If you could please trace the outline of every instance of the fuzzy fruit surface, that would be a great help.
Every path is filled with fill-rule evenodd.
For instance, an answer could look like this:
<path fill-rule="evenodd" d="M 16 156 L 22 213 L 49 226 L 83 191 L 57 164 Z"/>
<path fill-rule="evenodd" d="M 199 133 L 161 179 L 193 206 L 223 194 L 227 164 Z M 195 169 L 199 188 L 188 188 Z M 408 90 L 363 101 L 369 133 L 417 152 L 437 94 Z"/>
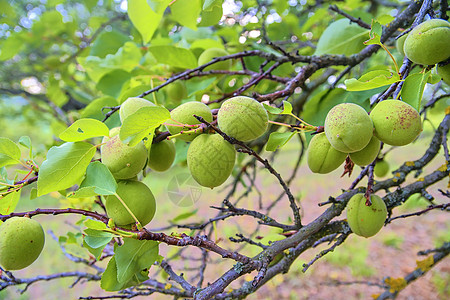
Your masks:
<path fill-rule="evenodd" d="M 172 165 L 175 159 L 176 152 L 175 143 L 171 140 L 163 140 L 163 141 L 151 145 L 151 148 L 149 154 L 148 165 L 153 171 L 163 172 L 169 169 Z"/>
<path fill-rule="evenodd" d="M 219 186 L 229 177 L 234 167 L 236 155 L 236 151 L 233 145 L 226 141 L 218 134 L 202 134 L 194 139 L 194 141 L 189 146 L 187 154 L 187 161 L 188 167 L 193 178 L 202 186 L 212 188 Z"/>
<path fill-rule="evenodd" d="M 201 116 L 208 122 L 212 122 L 213 119 L 211 111 L 207 105 L 203 103 L 194 101 L 182 104 L 171 111 L 171 119 L 174 121 L 168 121 L 167 123 L 175 124 L 180 125 L 175 122 L 183 124 L 193 125 L 197 124 L 201 124 L 193 115 Z M 189 127 L 167 126 L 169 132 L 173 135 L 180 133 L 182 131 L 188 131 L 194 128 Z M 180 139 L 186 141 L 191 141 L 200 134 L 198 133 L 194 133 L 190 134 L 184 134 L 178 137 Z"/>
<path fill-rule="evenodd" d="M 132 180 L 118 181 L 117 193 L 123 201 L 143 226 L 147 225 L 153 218 L 156 210 L 156 204 L 154 196 L 149 188 L 143 182 Z M 106 203 L 105 205 L 108 217 L 113 219 L 115 224 L 118 226 L 125 227 L 129 226 L 135 223 L 134 219 L 128 211 L 115 195 L 110 195 L 106 197 Z"/>
<path fill-rule="evenodd" d="M 229 54 L 226 50 L 219 48 L 208 48 L 210 49 L 206 49 L 199 57 L 198 60 L 198 64 L 199 66 L 207 63 L 214 59 L 214 58 L 229 55 Z M 224 60 L 226 61 L 221 61 L 207 67 L 203 69 L 203 71 L 216 70 L 228 70 L 230 69 L 232 65 L 232 61 L 230 60 Z"/>
<path fill-rule="evenodd" d="M 374 172 L 375 176 L 379 177 L 383 177 L 387 175 L 389 171 L 389 164 L 387 161 L 383 160 L 379 161 L 377 161 L 374 168 Z"/>
<path fill-rule="evenodd" d="M 408 35 L 406 34 L 396 40 L 396 48 L 399 53 L 403 56 L 405 56 L 404 48 L 404 44 L 406 39 Z"/>
<path fill-rule="evenodd" d="M 148 152 L 142 141 L 132 148 L 121 141 L 118 134 L 116 134 L 110 138 L 106 137 L 103 140 L 104 145 L 101 146 L 101 157 L 102 163 L 106 165 L 116 179 L 128 179 L 137 175 L 145 166 L 147 160 Z"/>
<path fill-rule="evenodd" d="M 450 56 L 450 22 L 440 19 L 431 19 L 420 24 L 411 31 L 405 41 L 404 46 L 404 51 L 407 57 L 413 62 L 422 65 L 432 65 L 447 60 Z"/>
<path fill-rule="evenodd" d="M 419 113 L 411 106 L 403 101 L 395 100 L 384 100 L 376 105 L 371 112 L 370 116 L 373 122 L 375 130 L 374 135 L 381 141 L 387 144 L 395 146 L 402 146 L 410 143 L 419 135 L 422 130 L 422 125 Z"/>
<path fill-rule="evenodd" d="M 347 154 L 339 151 L 332 147 L 327 138 L 324 132 L 313 136 L 309 144 L 307 151 L 307 162 L 309 167 L 312 172 L 316 173 L 325 174 L 331 172 L 336 169 L 346 160 Z"/>
<path fill-rule="evenodd" d="M 360 166 L 365 166 L 373 162 L 373 161 L 377 156 L 379 152 L 381 143 L 380 140 L 373 136 L 370 141 L 368 145 L 361 150 L 356 152 L 350 153 L 349 155 L 351 160 L 356 164 Z"/>
<path fill-rule="evenodd" d="M 446 64 L 448 65 L 442 66 L 438 65 L 437 68 L 437 72 L 440 77 L 441 75 L 442 80 L 447 84 L 450 85 L 450 63 Z"/>
<path fill-rule="evenodd" d="M 145 99 L 135 97 L 131 97 L 122 103 L 119 112 L 120 119 L 122 123 L 123 123 L 126 118 L 130 115 L 134 113 L 138 110 L 143 107 L 151 106 L 155 106 L 155 104 Z"/>
<path fill-rule="evenodd" d="M 167 95 L 167 99 L 173 103 L 180 103 L 183 99 L 187 97 L 187 90 L 183 82 L 178 81 L 174 81 L 176 82 L 171 83 L 167 86 L 165 90 Z"/>
<path fill-rule="evenodd" d="M 336 150 L 347 153 L 359 151 L 366 147 L 373 135 L 373 124 L 368 114 L 361 106 L 351 103 L 344 103 L 335 106 L 329 111 L 326 117 L 324 127 L 325 133 L 330 143 Z"/>
<path fill-rule="evenodd" d="M 365 206 L 366 199 L 363 194 L 356 194 L 348 202 L 346 210 L 348 223 L 353 232 L 356 234 L 367 238 L 373 236 L 380 231 L 384 224 L 387 214 L 387 209 L 383 200 L 378 195 L 371 195 L 372 206 Z"/>
<path fill-rule="evenodd" d="M 267 112 L 261 103 L 252 98 L 243 96 L 237 96 L 239 97 L 234 97 L 227 100 L 222 104 L 218 112 L 217 121 L 220 128 L 224 133 L 241 141 L 251 141 L 261 136 L 266 132 L 268 125 L 268 116 Z"/>
<path fill-rule="evenodd" d="M 12 217 L 0 225 L 0 265 L 7 270 L 17 270 L 25 268 L 32 264 L 39 256 L 45 244 L 45 235 L 42 226 L 35 220 L 25 217 Z"/>

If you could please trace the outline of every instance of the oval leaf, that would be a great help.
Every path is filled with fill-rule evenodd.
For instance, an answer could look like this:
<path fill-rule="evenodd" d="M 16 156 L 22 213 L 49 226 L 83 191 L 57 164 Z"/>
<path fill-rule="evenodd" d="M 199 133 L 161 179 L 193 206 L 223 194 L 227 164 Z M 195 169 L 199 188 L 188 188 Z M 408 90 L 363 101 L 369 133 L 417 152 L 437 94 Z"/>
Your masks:
<path fill-rule="evenodd" d="M 19 148 L 16 143 L 9 139 L 4 137 L 0 137 L 0 168 L 7 165 L 17 164 L 20 163 L 21 153 L 20 149 Z"/>
<path fill-rule="evenodd" d="M 47 159 L 42 164 L 39 171 L 39 177 L 37 182 L 38 190 L 38 196 L 40 196 L 54 191 L 63 190 L 72 186 L 78 183 L 84 175 L 88 166 L 96 151 L 96 147 L 90 144 L 83 142 L 69 142 L 57 147 L 55 146 L 50 149 L 47 154 Z"/>
<path fill-rule="evenodd" d="M 104 136 L 109 136 L 109 128 L 102 122 L 98 120 L 94 119 L 84 118 L 86 119 L 80 119 L 76 121 L 65 130 L 59 136 L 60 139 L 67 142 L 75 142 L 85 140 L 93 137 Z"/>
<path fill-rule="evenodd" d="M 103 164 L 97 161 L 89 164 L 86 171 L 86 176 L 81 184 L 79 189 L 73 193 L 68 196 L 73 197 L 79 198 L 86 197 L 90 197 L 98 195 L 111 195 L 116 193 L 117 184 L 113 176 L 108 168 Z"/>
<path fill-rule="evenodd" d="M 358 79 L 352 78 L 344 81 L 348 91 L 361 91 L 368 90 L 388 85 L 392 84 L 400 80 L 398 74 L 385 70 L 378 70 L 374 71 L 371 71 L 363 75 Z"/>

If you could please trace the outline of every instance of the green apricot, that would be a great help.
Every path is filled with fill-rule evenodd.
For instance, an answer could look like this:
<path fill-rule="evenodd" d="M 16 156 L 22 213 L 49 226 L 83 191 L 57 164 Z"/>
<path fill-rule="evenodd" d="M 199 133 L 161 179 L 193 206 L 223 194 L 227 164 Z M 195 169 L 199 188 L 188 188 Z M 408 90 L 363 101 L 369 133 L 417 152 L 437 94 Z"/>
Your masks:
<path fill-rule="evenodd" d="M 195 138 L 189 146 L 187 154 L 187 161 L 188 167 L 193 178 L 202 186 L 212 188 L 219 186 L 229 177 L 234 167 L 236 156 L 236 151 L 233 145 L 226 141 L 218 134 L 202 134 Z"/>
<path fill-rule="evenodd" d="M 442 66 L 438 65 L 437 68 L 437 72 L 440 77 L 441 75 L 442 80 L 447 84 L 450 85 L 450 63 L 446 64 L 448 65 Z"/>
<path fill-rule="evenodd" d="M 371 195 L 370 198 L 372 204 L 370 206 L 366 206 L 366 199 L 363 194 L 355 194 L 349 201 L 346 208 L 347 218 L 347 222 L 354 233 L 367 238 L 373 236 L 380 231 L 384 224 L 387 214 L 387 209 L 383 200 L 378 195 Z"/>
<path fill-rule="evenodd" d="M 250 141 L 259 137 L 265 133 L 267 129 L 269 120 L 267 112 L 261 103 L 252 98 L 243 96 L 238 96 L 226 100 L 221 106 L 217 115 L 217 121 L 220 128 L 224 133 L 241 141 Z"/>
<path fill-rule="evenodd" d="M 177 81 L 174 82 L 169 84 L 165 89 L 167 95 L 167 99 L 173 103 L 179 103 L 184 99 L 187 97 L 187 90 L 183 82 Z"/>
<path fill-rule="evenodd" d="M 349 153 L 360 151 L 369 143 L 373 135 L 373 124 L 368 114 L 361 106 L 351 103 L 345 103 L 334 106 L 328 113 L 325 120 L 324 130 L 327 137 L 332 146 L 337 150 L 342 152 Z"/>
<path fill-rule="evenodd" d="M 422 125 L 419 113 L 411 106 L 403 101 L 395 100 L 384 100 L 376 105 L 371 111 L 370 116 L 373 122 L 375 130 L 374 135 L 381 141 L 387 144 L 395 146 L 402 146 L 410 143 L 419 135 L 422 130 Z"/>
<path fill-rule="evenodd" d="M 106 137 L 103 140 L 104 145 L 101 146 L 101 162 L 106 165 L 116 179 L 128 179 L 137 175 L 145 166 L 147 160 L 148 152 L 145 146 L 142 142 L 133 147 L 131 147 L 121 141 L 118 132 L 110 138 Z M 110 134 L 114 129 L 110 130 Z"/>
<path fill-rule="evenodd" d="M 212 122 L 213 119 L 211 111 L 207 105 L 201 102 L 193 101 L 182 104 L 171 111 L 171 119 L 177 122 L 170 122 L 176 124 L 180 123 L 190 125 L 201 124 L 193 115 L 201 116 L 208 122 Z M 169 132 L 173 135 L 180 133 L 182 131 L 186 131 L 194 128 L 189 127 L 167 126 Z M 194 133 L 190 134 L 184 134 L 178 137 L 182 140 L 187 141 L 191 141 L 200 134 L 198 133 Z"/>
<path fill-rule="evenodd" d="M 405 41 L 404 47 L 404 51 L 407 57 L 414 63 L 422 65 L 432 65 L 447 60 L 450 56 L 450 49 L 449 45 L 450 37 L 450 22 L 440 19 L 431 19 L 420 24 L 411 31 Z"/>
<path fill-rule="evenodd" d="M 325 174 L 330 172 L 336 169 L 346 160 L 347 154 L 339 151 L 332 147 L 324 133 L 319 133 L 321 134 L 314 135 L 309 144 L 307 151 L 307 162 L 309 167 L 312 172 L 316 173 Z"/>
<path fill-rule="evenodd" d="M 209 62 L 214 58 L 229 55 L 229 54 L 226 50 L 219 48 L 210 48 L 202 52 L 198 59 L 198 65 L 200 66 Z M 232 61 L 230 60 L 226 60 L 224 61 L 218 62 L 203 69 L 203 71 L 216 70 L 228 70 L 230 69 L 232 65 Z"/>
<path fill-rule="evenodd" d="M 0 265 L 7 270 L 19 270 L 27 267 L 33 263 L 39 256 L 45 244 L 45 235 L 42 226 L 35 220 L 25 217 L 12 217 L 0 225 Z"/>
<path fill-rule="evenodd" d="M 379 177 L 383 177 L 387 175 L 389 171 L 389 163 L 384 160 L 380 160 L 382 161 L 377 161 L 374 168 L 374 172 L 375 176 Z"/>
<path fill-rule="evenodd" d="M 403 56 L 405 56 L 404 48 L 404 44 L 406 39 L 408 35 L 409 34 L 405 34 L 396 40 L 396 48 L 399 53 Z"/>
<path fill-rule="evenodd" d="M 360 166 L 365 166 L 373 162 L 373 161 L 377 156 L 379 152 L 381 143 L 375 136 L 373 136 L 370 141 L 368 145 L 361 150 L 356 152 L 350 153 L 349 155 L 351 160 L 356 164 Z"/>
<path fill-rule="evenodd" d="M 175 143 L 171 140 L 163 140 L 163 141 L 151 145 L 151 148 L 149 154 L 148 165 L 153 171 L 163 172 L 169 169 L 172 165 L 175 159 L 176 152 Z"/>
<path fill-rule="evenodd" d="M 118 182 L 118 186 L 116 191 L 119 196 L 143 226 L 147 225 L 154 217 L 156 209 L 156 204 L 154 196 L 149 188 L 143 182 L 132 180 L 124 180 Z M 118 226 L 123 227 L 129 227 L 133 224 L 135 224 L 135 220 L 125 207 L 115 195 L 110 195 L 106 197 L 106 202 L 105 206 L 108 217 L 113 219 L 114 223 Z"/>
<path fill-rule="evenodd" d="M 155 106 L 155 104 L 145 99 L 141 98 L 134 97 L 130 97 L 122 103 L 119 112 L 120 119 L 122 123 L 128 116 L 134 113 L 138 110 L 143 107 L 150 106 Z"/>

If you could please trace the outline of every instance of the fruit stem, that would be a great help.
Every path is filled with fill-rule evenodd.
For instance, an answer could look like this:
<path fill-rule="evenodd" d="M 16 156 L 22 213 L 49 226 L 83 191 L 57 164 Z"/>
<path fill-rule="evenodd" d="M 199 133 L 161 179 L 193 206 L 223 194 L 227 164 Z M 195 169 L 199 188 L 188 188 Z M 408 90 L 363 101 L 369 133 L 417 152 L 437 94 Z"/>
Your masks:
<path fill-rule="evenodd" d="M 139 231 L 142 227 L 142 226 L 137 218 L 125 203 L 117 193 L 114 193 L 114 197 L 115 195 L 122 204 L 128 212 L 133 218 L 137 224 L 137 227 Z"/>
<path fill-rule="evenodd" d="M 204 130 L 200 127 L 197 128 L 185 131 L 181 131 L 180 133 L 168 136 L 167 139 L 168 140 L 170 140 L 177 137 L 181 136 L 185 134 L 194 134 L 199 132 L 199 130 Z"/>

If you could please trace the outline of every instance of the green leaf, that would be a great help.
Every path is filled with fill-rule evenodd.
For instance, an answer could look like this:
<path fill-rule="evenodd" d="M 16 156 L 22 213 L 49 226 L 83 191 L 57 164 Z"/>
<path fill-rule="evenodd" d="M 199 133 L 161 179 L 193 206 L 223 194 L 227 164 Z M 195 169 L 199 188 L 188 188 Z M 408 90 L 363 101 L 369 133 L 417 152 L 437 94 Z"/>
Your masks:
<path fill-rule="evenodd" d="M 76 121 L 65 130 L 59 136 L 60 139 L 67 142 L 76 142 L 85 140 L 91 138 L 101 136 L 109 136 L 109 128 L 105 124 L 100 121 L 95 119 L 84 118 Z"/>
<path fill-rule="evenodd" d="M 171 220 L 170 221 L 170 222 L 175 223 L 188 218 L 197 214 L 198 210 L 198 209 L 193 210 L 193 211 L 180 214 Z"/>
<path fill-rule="evenodd" d="M 199 39 L 190 44 L 192 45 L 189 47 L 192 49 L 199 48 L 203 49 L 216 48 L 224 49 L 224 48 L 223 44 L 219 41 L 212 39 Z"/>
<path fill-rule="evenodd" d="M 122 126 L 120 130 L 120 139 L 125 143 L 132 147 L 136 145 L 144 138 L 150 134 L 154 132 L 154 130 L 170 118 L 170 112 L 164 107 L 155 106 L 153 107 L 143 107 L 125 119 Z"/>
<path fill-rule="evenodd" d="M 212 77 L 210 78 L 206 78 L 208 79 L 203 78 L 200 80 L 190 80 L 186 82 L 186 87 L 188 94 L 187 98 L 195 94 L 196 92 L 205 90 L 207 88 L 216 80 L 216 77 Z"/>
<path fill-rule="evenodd" d="M 369 45 L 373 44 L 382 45 L 380 40 L 382 32 L 382 27 L 380 23 L 375 20 L 372 20 L 371 30 L 370 31 L 369 36 L 369 40 L 365 41 L 364 43 L 365 45 Z"/>
<path fill-rule="evenodd" d="M 97 83 L 96 88 L 104 94 L 116 98 L 119 96 L 123 86 L 128 81 L 133 77 L 130 73 L 125 71 L 121 69 L 117 69 L 107 73 L 103 76 L 101 78 Z"/>
<path fill-rule="evenodd" d="M 114 255 L 110 260 L 105 271 L 102 275 L 101 282 L 101 288 L 107 291 L 118 291 L 138 284 L 148 279 L 148 271 L 142 271 L 135 273 L 129 281 L 125 282 L 118 282 L 117 272 L 116 255 Z"/>
<path fill-rule="evenodd" d="M 424 90 L 428 80 L 431 74 L 431 70 L 425 73 L 419 73 L 411 74 L 406 78 L 402 87 L 401 93 L 402 99 L 404 102 L 409 104 L 417 110 L 419 111 Z"/>
<path fill-rule="evenodd" d="M 201 11 L 201 0 L 177 0 L 171 5 L 171 9 L 172 15 L 177 22 L 186 27 L 196 30 L 197 28 L 197 20 Z"/>
<path fill-rule="evenodd" d="M 96 259 L 97 260 L 99 260 L 103 252 L 104 247 L 94 248 L 90 247 L 85 241 L 84 239 L 83 241 L 83 247 L 87 249 Z"/>
<path fill-rule="evenodd" d="M 273 114 L 278 115 L 282 113 L 283 111 L 282 109 L 275 107 L 269 105 L 265 103 L 263 103 L 264 108 L 270 113 Z"/>
<path fill-rule="evenodd" d="M 116 53 L 119 48 L 123 46 L 124 43 L 130 41 L 130 38 L 126 35 L 116 30 L 111 31 L 102 31 L 95 40 L 91 47 L 89 55 L 98 57 L 103 58 L 108 54 L 112 54 Z"/>
<path fill-rule="evenodd" d="M 97 161 L 98 162 L 91 162 L 87 168 L 86 172 L 86 176 L 80 186 L 78 190 L 67 196 L 69 197 L 73 197 L 77 198 L 90 197 L 98 195 L 111 195 L 116 193 L 117 185 L 116 181 L 108 168 L 103 164 Z"/>
<path fill-rule="evenodd" d="M 31 140 L 29 136 L 21 136 L 18 141 L 19 143 L 20 144 L 25 147 L 29 149 L 33 149 L 32 148 Z"/>
<path fill-rule="evenodd" d="M 354 23 L 350 23 L 350 21 L 346 19 L 340 19 L 330 24 L 320 37 L 314 55 L 331 54 L 338 54 L 349 55 L 357 53 L 365 47 L 363 43 L 367 39 L 369 30 L 365 29 Z"/>
<path fill-rule="evenodd" d="M 103 97 L 93 100 L 89 105 L 85 107 L 81 114 L 81 118 L 90 118 L 95 119 L 101 121 L 104 119 L 105 115 L 110 109 L 105 109 L 103 113 L 102 108 L 107 107 L 111 107 L 118 106 L 119 104 L 116 99 L 112 97 L 107 96 Z M 111 117 L 106 120 L 105 124 L 110 128 L 120 126 L 120 119 L 118 113 L 114 113 Z"/>
<path fill-rule="evenodd" d="M 107 228 L 106 224 L 100 221 L 91 219 L 88 219 L 83 223 L 87 228 L 97 230 L 102 230 Z"/>
<path fill-rule="evenodd" d="M 155 46 L 149 47 L 149 50 L 154 56 L 159 63 L 166 64 L 176 67 L 185 68 L 191 69 L 197 67 L 197 60 L 194 55 L 190 50 L 173 46 L 166 46 L 163 45 L 159 46 Z"/>
<path fill-rule="evenodd" d="M 84 240 L 90 247 L 95 249 L 106 246 L 111 240 L 113 238 L 113 234 L 99 230 L 91 229 L 90 230 L 89 228 L 84 230 L 85 236 L 84 235 Z"/>
<path fill-rule="evenodd" d="M 21 189 L 17 191 L 9 194 L 8 194 L 0 199 L 0 214 L 3 215 L 7 215 L 14 212 L 15 209 L 20 199 L 21 193 Z"/>
<path fill-rule="evenodd" d="M 292 114 L 292 106 L 290 102 L 284 101 L 283 102 L 283 112 L 282 110 L 281 114 L 285 114 L 289 115 Z"/>
<path fill-rule="evenodd" d="M 0 137 L 0 168 L 7 165 L 11 165 L 20 163 L 21 153 L 20 149 L 19 148 L 16 143 L 9 139 L 4 137 Z"/>
<path fill-rule="evenodd" d="M 165 9 L 167 5 L 158 5 L 158 11 L 155 12 L 149 5 L 146 0 L 129 0 L 127 12 L 130 19 L 134 26 L 138 31 L 141 35 L 144 43 L 148 43 L 151 39 L 154 33 L 157 28 L 162 17 Z M 162 4 L 166 2 L 165 1 L 160 3 Z"/>
<path fill-rule="evenodd" d="M 159 243 L 155 241 L 139 240 L 128 238 L 124 238 L 124 244 L 121 246 L 116 248 L 115 253 L 117 268 L 117 278 L 119 282 L 126 282 L 131 279 L 133 275 L 145 269 L 149 269 L 158 258 L 158 247 Z"/>
<path fill-rule="evenodd" d="M 201 20 L 198 24 L 199 27 L 212 26 L 218 24 L 223 15 L 223 10 L 222 5 L 218 5 L 220 6 L 212 6 L 212 10 L 205 10 L 201 12 Z"/>
<path fill-rule="evenodd" d="M 65 92 L 61 89 L 60 85 L 60 81 L 57 80 L 53 78 L 49 78 L 49 83 L 47 87 L 47 97 L 55 104 L 59 107 L 60 107 L 67 103 L 69 99 Z"/>
<path fill-rule="evenodd" d="M 24 33 L 18 32 L 20 33 L 15 33 L 10 36 L 0 44 L 0 61 L 4 61 L 8 60 L 12 58 L 21 51 L 21 50 L 25 45 L 23 35 Z"/>
<path fill-rule="evenodd" d="M 287 131 L 289 132 L 272 132 L 269 137 L 269 139 L 266 145 L 266 151 L 275 151 L 285 145 L 296 133 L 297 132 L 291 132 Z"/>
<path fill-rule="evenodd" d="M 46 160 L 42 164 L 39 171 L 39 177 L 37 182 L 38 190 L 38 196 L 40 196 L 54 191 L 63 190 L 72 186 L 80 182 L 86 171 L 86 169 L 94 155 L 96 151 L 96 147 L 84 142 L 69 142 L 57 147 L 55 146 L 48 151 Z"/>
<path fill-rule="evenodd" d="M 135 67 L 139 66 L 140 60 L 142 56 L 141 51 L 135 43 L 131 42 L 127 42 L 114 54 L 108 54 L 105 58 L 95 57 L 97 56 L 78 57 L 77 59 L 80 65 L 85 69 L 91 79 L 92 78 L 95 82 L 99 82 L 102 77 L 106 74 L 116 69 L 121 69 L 127 72 L 132 71 Z"/>
<path fill-rule="evenodd" d="M 352 78 L 344 81 L 348 91 L 359 91 L 368 90 L 392 84 L 400 80 L 399 76 L 397 73 L 384 70 L 378 70 L 374 71 L 371 71 L 363 75 L 358 79 Z"/>
<path fill-rule="evenodd" d="M 172 0 L 147 0 L 148 5 L 149 5 L 154 12 L 158 12 L 162 10 L 165 10 L 169 4 Z"/>

